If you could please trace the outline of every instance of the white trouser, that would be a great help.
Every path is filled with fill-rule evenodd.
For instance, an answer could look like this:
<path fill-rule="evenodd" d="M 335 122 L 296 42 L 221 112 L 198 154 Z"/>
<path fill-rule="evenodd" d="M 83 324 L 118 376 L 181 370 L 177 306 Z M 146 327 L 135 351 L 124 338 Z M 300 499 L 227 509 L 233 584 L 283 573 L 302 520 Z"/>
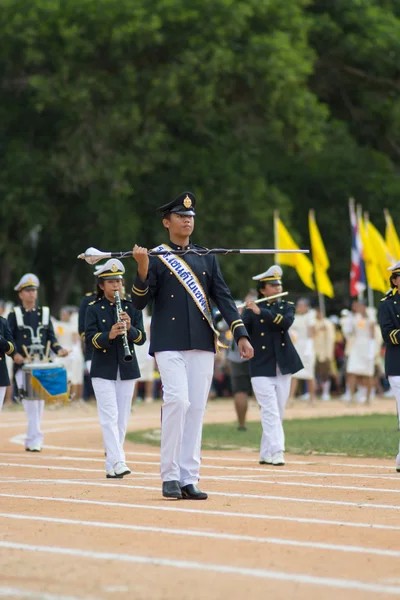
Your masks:
<path fill-rule="evenodd" d="M 188 351 L 169 351 L 157 352 L 155 356 L 161 377 L 163 392 L 162 421 L 161 428 L 161 481 L 179 481 L 181 486 L 198 483 L 199 478 L 202 425 L 204 413 L 213 377 L 214 356 L 212 352 L 196 350 Z"/>
<path fill-rule="evenodd" d="M 27 416 L 28 425 L 27 426 L 27 432 L 25 440 L 25 447 L 29 448 L 35 445 L 43 446 L 43 435 L 41 431 L 40 426 L 43 414 L 45 404 L 45 400 L 23 400 L 22 403 Z"/>
<path fill-rule="evenodd" d="M 0 389 L 0 412 L 1 412 L 5 396 L 6 391 L 6 387 L 1 386 Z"/>
<path fill-rule="evenodd" d="M 103 436 L 103 441 L 106 454 L 106 460 L 105 464 L 107 472 L 113 469 L 117 462 L 125 462 L 125 454 L 123 448 L 128 422 L 130 415 L 135 383 L 135 379 L 121 380 L 119 371 L 118 369 L 117 380 L 111 380 L 95 377 L 91 380 L 96 399 L 99 418 Z"/>
<path fill-rule="evenodd" d="M 396 401 L 397 405 L 397 411 L 399 423 L 399 429 L 400 427 L 400 376 L 388 376 L 388 381 L 389 379 L 390 386 L 395 396 Z M 400 466 L 400 440 L 399 443 L 399 450 L 398 454 L 396 458 L 396 464 Z"/>
<path fill-rule="evenodd" d="M 284 410 L 288 399 L 290 390 L 291 374 L 283 375 L 278 372 L 276 377 L 252 377 L 251 381 L 255 396 L 261 408 L 261 420 L 263 432 L 262 434 L 260 452 L 260 458 L 271 457 L 274 453 L 285 450 L 285 443 L 284 432 L 282 424 L 284 414 Z"/>
<path fill-rule="evenodd" d="M 27 416 L 28 425 L 27 426 L 27 432 L 25 440 L 25 448 L 29 448 L 36 445 L 42 446 L 43 442 L 43 435 L 41 431 L 40 426 L 44 410 L 45 401 L 41 399 L 35 400 L 23 400 L 22 403 Z M 16 384 L 19 389 L 25 389 L 25 374 L 21 369 L 16 372 L 15 377 Z"/>

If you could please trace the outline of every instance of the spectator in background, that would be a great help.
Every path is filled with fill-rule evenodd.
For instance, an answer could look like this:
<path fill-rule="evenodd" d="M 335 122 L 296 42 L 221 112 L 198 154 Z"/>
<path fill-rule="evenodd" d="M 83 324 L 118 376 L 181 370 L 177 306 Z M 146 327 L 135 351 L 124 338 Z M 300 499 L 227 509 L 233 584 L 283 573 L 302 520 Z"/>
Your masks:
<path fill-rule="evenodd" d="M 315 332 L 314 342 L 316 359 L 316 375 L 318 383 L 321 388 L 321 400 L 326 401 L 331 399 L 330 393 L 331 389 L 331 373 L 332 363 L 334 359 L 335 339 L 335 329 L 333 323 L 327 318 L 323 314 L 320 308 L 316 309 Z"/>
<path fill-rule="evenodd" d="M 64 357 L 58 357 L 56 361 L 65 368 L 67 372 L 67 376 L 71 386 L 71 397 L 78 399 L 82 397 L 84 366 L 84 358 L 81 346 L 81 342 L 78 330 L 78 311 L 76 307 L 66 306 L 61 309 L 59 321 L 52 319 L 55 333 L 61 346 L 69 351 L 68 355 Z"/>
<path fill-rule="evenodd" d="M 341 329 L 339 317 L 335 315 L 331 315 L 329 318 L 334 326 L 335 330 L 334 359 L 332 365 L 332 377 L 334 385 L 335 395 L 341 395 L 345 388 L 345 353 L 346 341 Z"/>
<path fill-rule="evenodd" d="M 154 387 L 154 379 L 155 361 L 153 357 L 149 355 L 150 339 L 150 329 L 151 319 L 147 307 L 145 307 L 142 312 L 143 320 L 143 326 L 146 333 L 146 342 L 141 346 L 136 346 L 135 351 L 138 362 L 141 375 L 137 381 L 144 384 L 144 401 L 147 403 L 153 403 Z M 139 385 L 136 385 L 135 390 L 135 399 L 138 395 Z"/>
<path fill-rule="evenodd" d="M 234 399 L 234 404 L 238 422 L 238 430 L 243 431 L 247 430 L 246 421 L 246 417 L 248 406 L 248 397 L 252 395 L 252 389 L 249 368 L 249 361 L 240 357 L 240 353 L 236 343 L 232 337 L 227 354 L 231 382 L 231 386 Z M 251 288 L 244 299 L 244 303 L 250 302 L 257 299 L 257 291 Z M 243 309 L 239 307 L 239 313 L 242 314 Z"/>
<path fill-rule="evenodd" d="M 368 401 L 374 373 L 375 354 L 376 350 L 375 331 L 376 318 L 366 306 L 364 302 L 359 300 L 354 300 L 352 304 L 352 313 L 348 316 L 347 331 L 353 339 L 347 364 L 347 383 L 349 387 L 350 401 L 354 398 L 357 385 L 357 403 L 364 403 Z"/>
<path fill-rule="evenodd" d="M 290 396 L 294 398 L 297 391 L 299 381 L 306 381 L 308 385 L 308 391 L 300 397 L 301 399 L 310 401 L 310 405 L 314 403 L 315 395 L 315 351 L 314 346 L 315 324 L 315 311 L 310 309 L 310 304 L 308 299 L 302 298 L 296 302 L 296 311 L 293 325 L 290 334 L 296 350 L 299 355 L 304 367 L 293 375 L 291 383 L 291 391 Z"/>

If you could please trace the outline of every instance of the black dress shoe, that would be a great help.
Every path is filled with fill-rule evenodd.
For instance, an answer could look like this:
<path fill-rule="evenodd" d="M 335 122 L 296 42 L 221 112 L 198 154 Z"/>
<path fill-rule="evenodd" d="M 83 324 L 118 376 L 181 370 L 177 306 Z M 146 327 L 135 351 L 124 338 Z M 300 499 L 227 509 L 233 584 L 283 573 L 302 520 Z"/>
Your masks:
<path fill-rule="evenodd" d="M 182 495 L 183 499 L 204 500 L 208 498 L 208 496 L 206 493 L 199 490 L 196 485 L 192 484 L 189 484 L 181 488 Z"/>
<path fill-rule="evenodd" d="M 179 483 L 179 481 L 167 481 L 162 483 L 162 493 L 163 497 L 167 498 L 182 499 L 182 494 L 181 489 Z"/>

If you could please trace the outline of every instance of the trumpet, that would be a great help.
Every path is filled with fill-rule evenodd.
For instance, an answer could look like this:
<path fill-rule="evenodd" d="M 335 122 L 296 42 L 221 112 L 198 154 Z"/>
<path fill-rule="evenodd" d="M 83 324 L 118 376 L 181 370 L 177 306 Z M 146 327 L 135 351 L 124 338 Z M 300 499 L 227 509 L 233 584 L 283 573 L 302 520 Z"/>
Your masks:
<path fill-rule="evenodd" d="M 255 300 L 254 303 L 257 304 L 282 297 L 288 295 L 288 291 L 286 291 L 268 297 L 264 297 L 260 299 Z M 247 305 L 247 303 L 242 303 L 238 305 L 237 304 L 237 309 L 245 308 Z M 216 311 L 215 316 L 219 316 L 221 314 L 220 311 Z"/>
<path fill-rule="evenodd" d="M 259 304 L 268 301 L 282 297 L 288 295 L 288 291 L 286 291 L 268 297 L 264 297 L 256 300 L 254 302 L 255 304 Z M 247 305 L 247 303 L 243 303 L 239 305 L 238 304 L 237 308 L 245 308 Z"/>
<path fill-rule="evenodd" d="M 122 335 L 122 341 L 124 353 L 124 358 L 122 359 L 126 362 L 129 362 L 133 360 L 133 356 L 129 347 L 128 338 L 126 330 L 126 324 L 122 320 L 121 316 L 122 308 L 120 296 L 118 291 L 116 290 L 114 293 L 115 305 L 116 303 L 117 321 L 119 322 L 123 322 L 125 327 L 125 331 Z"/>

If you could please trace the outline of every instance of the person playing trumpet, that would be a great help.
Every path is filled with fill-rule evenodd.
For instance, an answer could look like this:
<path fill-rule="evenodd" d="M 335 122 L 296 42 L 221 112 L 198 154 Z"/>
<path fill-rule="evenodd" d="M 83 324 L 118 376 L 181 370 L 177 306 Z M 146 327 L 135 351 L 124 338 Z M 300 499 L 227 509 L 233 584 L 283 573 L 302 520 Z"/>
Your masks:
<path fill-rule="evenodd" d="M 282 423 L 286 404 L 289 396 L 291 379 L 291 375 L 303 368 L 303 364 L 290 338 L 288 331 L 293 322 L 295 309 L 294 304 L 281 298 L 271 298 L 282 293 L 282 269 L 277 265 L 273 265 L 264 273 L 254 276 L 253 280 L 258 281 L 258 289 L 259 297 L 267 299 L 265 303 L 258 304 L 254 301 L 248 302 L 246 310 L 242 314 L 244 323 L 250 335 L 250 341 L 254 348 L 254 356 L 250 361 L 250 373 L 253 390 L 261 409 L 262 435 L 260 451 L 260 464 L 284 465 L 284 432 Z M 267 302 L 270 296 L 272 301 Z"/>
<path fill-rule="evenodd" d="M 134 344 L 143 345 L 146 339 L 141 312 L 134 308 L 131 301 L 124 298 L 121 303 L 122 310 L 118 319 L 116 304 L 116 291 L 122 298 L 123 276 L 126 270 L 120 260 L 110 258 L 97 272 L 97 299 L 89 303 L 86 311 L 85 328 L 85 343 L 93 348 L 93 353 L 90 374 L 95 395 L 106 455 L 105 465 L 107 478 L 120 478 L 131 473 L 125 461 L 125 454 L 123 448 L 127 426 L 131 410 L 132 401 L 136 379 L 141 376 L 134 350 Z M 124 347 L 124 336 L 126 336 L 132 359 L 128 361 Z"/>

